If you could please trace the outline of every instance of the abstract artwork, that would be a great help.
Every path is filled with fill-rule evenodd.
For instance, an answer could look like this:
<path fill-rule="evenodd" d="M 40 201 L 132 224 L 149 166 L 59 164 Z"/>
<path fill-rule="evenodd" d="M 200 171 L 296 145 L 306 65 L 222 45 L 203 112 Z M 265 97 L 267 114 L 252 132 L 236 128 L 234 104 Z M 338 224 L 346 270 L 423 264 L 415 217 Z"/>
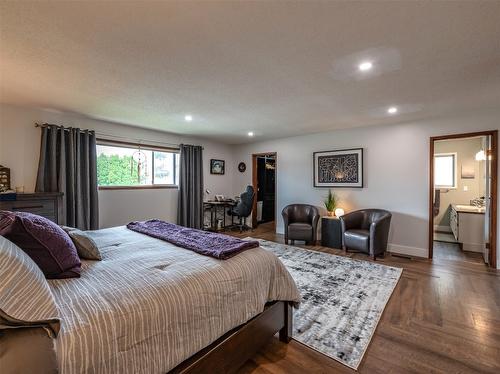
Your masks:
<path fill-rule="evenodd" d="M 313 154 L 314 166 L 314 187 L 352 187 L 363 188 L 363 148 L 357 149 L 338 150 L 334 151 L 316 152 Z"/>
<path fill-rule="evenodd" d="M 224 160 L 212 159 L 210 161 L 210 173 L 213 174 L 220 175 L 224 175 L 225 171 L 225 162 Z"/>

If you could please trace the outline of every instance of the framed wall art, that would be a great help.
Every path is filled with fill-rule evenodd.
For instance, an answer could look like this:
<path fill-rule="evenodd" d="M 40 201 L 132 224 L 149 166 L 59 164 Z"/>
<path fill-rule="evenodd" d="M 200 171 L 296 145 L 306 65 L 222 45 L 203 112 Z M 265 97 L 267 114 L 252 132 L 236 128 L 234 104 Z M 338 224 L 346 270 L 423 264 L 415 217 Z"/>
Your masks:
<path fill-rule="evenodd" d="M 363 148 L 329 151 L 313 152 L 314 183 L 314 187 L 346 187 L 363 188 Z"/>
<path fill-rule="evenodd" d="M 210 161 L 210 173 L 213 174 L 220 175 L 224 175 L 225 171 L 225 162 L 224 160 L 212 159 Z"/>

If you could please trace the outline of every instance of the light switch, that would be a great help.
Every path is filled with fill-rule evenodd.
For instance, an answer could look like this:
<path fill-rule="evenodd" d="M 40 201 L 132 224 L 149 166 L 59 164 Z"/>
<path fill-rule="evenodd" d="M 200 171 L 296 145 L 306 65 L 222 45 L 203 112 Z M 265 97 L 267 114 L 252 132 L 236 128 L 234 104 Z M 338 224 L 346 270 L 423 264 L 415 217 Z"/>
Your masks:
<path fill-rule="evenodd" d="M 463 191 L 468 191 L 468 186 L 466 185 L 463 186 Z"/>

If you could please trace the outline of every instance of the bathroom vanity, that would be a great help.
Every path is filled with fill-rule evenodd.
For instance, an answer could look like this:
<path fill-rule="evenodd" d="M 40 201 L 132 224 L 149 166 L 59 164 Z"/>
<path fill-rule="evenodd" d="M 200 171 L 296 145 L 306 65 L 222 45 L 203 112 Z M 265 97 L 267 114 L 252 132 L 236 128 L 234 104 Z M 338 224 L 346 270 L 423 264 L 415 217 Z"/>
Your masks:
<path fill-rule="evenodd" d="M 477 207 L 470 205 L 456 205 L 451 205 L 450 220 L 451 229 L 456 240 L 460 243 L 462 250 L 477 252 L 483 252 L 485 243 L 484 237 L 485 227 L 485 207 Z"/>

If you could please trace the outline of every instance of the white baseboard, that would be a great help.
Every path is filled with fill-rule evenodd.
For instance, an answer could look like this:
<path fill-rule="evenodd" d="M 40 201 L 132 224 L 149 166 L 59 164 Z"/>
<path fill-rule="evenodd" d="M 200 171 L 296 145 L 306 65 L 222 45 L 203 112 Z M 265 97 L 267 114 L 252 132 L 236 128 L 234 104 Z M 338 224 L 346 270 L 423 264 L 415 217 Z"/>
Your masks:
<path fill-rule="evenodd" d="M 415 257 L 428 258 L 428 250 L 424 248 L 413 247 L 400 245 L 396 244 L 389 244 L 388 247 L 388 251 L 392 253 L 394 253 Z"/>
<path fill-rule="evenodd" d="M 434 225 L 434 231 L 437 232 L 435 231 L 445 232 L 449 232 L 451 233 L 452 231 L 450 226 L 446 226 Z"/>

